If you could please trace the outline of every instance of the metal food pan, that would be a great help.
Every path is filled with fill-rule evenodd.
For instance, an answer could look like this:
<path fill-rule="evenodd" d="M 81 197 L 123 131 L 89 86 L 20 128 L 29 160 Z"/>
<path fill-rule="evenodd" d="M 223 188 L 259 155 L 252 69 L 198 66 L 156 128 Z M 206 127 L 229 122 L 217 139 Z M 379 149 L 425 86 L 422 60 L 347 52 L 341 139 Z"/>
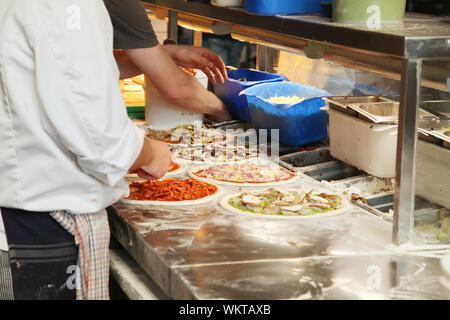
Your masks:
<path fill-rule="evenodd" d="M 333 161 L 326 163 L 317 165 L 308 169 L 304 171 L 305 174 L 313 178 L 318 181 L 333 181 L 342 180 L 351 177 L 366 175 L 365 172 L 358 169 L 343 162 L 337 161 Z"/>
<path fill-rule="evenodd" d="M 389 99 L 378 96 L 370 95 L 372 96 L 339 96 L 329 97 L 323 98 L 331 104 L 336 105 L 341 107 L 350 104 L 369 103 L 386 102 L 390 101 Z"/>
<path fill-rule="evenodd" d="M 277 149 L 276 151 L 278 156 L 282 156 L 288 154 L 292 154 L 292 153 L 297 151 L 298 147 L 286 145 L 281 143 L 280 142 L 277 146 L 276 145 Z M 266 142 L 268 143 L 259 143 L 258 145 L 258 149 L 260 153 L 265 153 L 270 156 L 272 155 L 272 146 L 270 142 Z M 280 160 L 278 160 L 278 161 L 281 166 Z M 276 157 L 275 153 L 273 156 Z"/>
<path fill-rule="evenodd" d="M 418 128 L 423 129 L 430 131 L 438 131 L 445 132 L 449 130 L 450 126 L 450 119 L 431 118 L 433 119 L 420 119 L 418 123 Z"/>
<path fill-rule="evenodd" d="M 429 112 L 428 111 L 421 108 L 419 108 L 419 119 L 423 119 L 427 120 L 428 119 L 438 119 L 439 117 Z"/>
<path fill-rule="evenodd" d="M 352 202 L 362 208 L 370 212 L 375 215 L 380 217 L 392 223 L 392 217 L 389 210 L 393 210 L 394 203 L 393 198 L 393 193 L 384 193 L 386 194 L 377 195 L 370 197 L 364 198 L 365 202 L 359 198 L 359 200 L 353 199 Z"/>
<path fill-rule="evenodd" d="M 290 170 L 295 171 L 302 171 L 306 167 L 307 167 L 335 160 L 330 154 L 330 149 L 328 148 L 320 147 L 316 149 L 311 151 L 302 151 L 293 153 L 286 155 L 280 157 L 280 164 L 284 167 Z"/>
<path fill-rule="evenodd" d="M 446 131 L 445 133 L 444 131 L 444 135 L 447 137 L 448 137 L 449 140 L 443 140 L 443 146 L 448 149 L 450 149 L 450 131 Z"/>
<path fill-rule="evenodd" d="M 439 223 L 440 219 L 440 209 L 438 208 L 430 209 L 432 208 L 428 208 L 424 209 L 416 210 L 414 216 L 414 225 L 417 226 L 421 226 L 431 224 L 435 224 Z"/>
<path fill-rule="evenodd" d="M 371 198 L 366 198 L 367 204 L 369 206 L 372 208 L 384 213 L 389 213 L 389 210 L 393 210 L 394 206 L 394 197 L 393 193 L 389 193 L 381 195 L 370 197 Z"/>
<path fill-rule="evenodd" d="M 416 196 L 415 199 L 415 209 L 418 210 L 426 210 L 439 209 L 443 207 L 438 204 L 434 203 L 420 196 Z"/>
<path fill-rule="evenodd" d="M 386 102 L 390 100 L 382 97 L 376 96 L 337 96 L 333 97 L 327 97 L 323 98 L 328 104 L 330 108 L 353 116 L 358 116 L 358 112 L 348 107 L 349 104 L 373 103 L 382 102 Z"/>
<path fill-rule="evenodd" d="M 394 196 L 393 192 L 380 195 L 374 195 L 376 196 L 366 198 L 367 204 L 371 207 L 385 213 L 389 212 L 389 208 L 393 210 L 394 202 Z M 442 207 L 429 201 L 421 197 L 417 196 L 415 198 L 415 216 L 419 216 L 425 213 L 434 212 Z"/>
<path fill-rule="evenodd" d="M 221 127 L 235 124 L 244 123 L 245 121 L 237 119 L 224 121 L 222 122 L 216 122 L 212 119 L 207 117 L 206 116 L 203 122 L 204 125 L 209 128 L 217 128 Z"/>
<path fill-rule="evenodd" d="M 393 210 L 394 204 L 394 199 L 392 191 L 391 193 L 386 193 L 365 198 L 365 202 L 359 198 L 359 200 L 353 199 L 352 202 L 362 208 L 370 212 L 375 215 L 380 217 L 387 221 L 392 222 L 392 215 L 390 214 L 390 210 Z"/>
<path fill-rule="evenodd" d="M 434 203 L 432 203 L 421 197 L 416 197 L 416 209 L 414 217 L 414 230 L 413 237 L 418 238 L 421 242 L 430 243 L 450 243 L 449 239 L 441 238 L 442 235 L 448 234 L 448 230 L 443 225 L 444 221 L 449 219 L 448 210 Z"/>
<path fill-rule="evenodd" d="M 354 177 L 332 183 L 333 187 L 339 190 L 348 195 L 357 194 L 363 197 L 368 197 L 385 193 L 392 193 L 395 186 L 395 182 L 393 178 L 380 178 L 370 175 L 365 176 Z"/>
<path fill-rule="evenodd" d="M 379 103 L 355 104 L 349 107 L 358 112 L 358 117 L 361 119 L 377 123 L 384 122 L 396 122 L 398 119 L 399 103 L 395 102 L 383 102 Z"/>
<path fill-rule="evenodd" d="M 281 156 L 298 152 L 299 148 L 298 146 L 292 146 L 284 144 L 280 142 L 278 145 L 279 149 L 278 151 L 280 156 Z M 269 145 L 269 149 L 271 149 L 271 145 Z"/>
<path fill-rule="evenodd" d="M 428 133 L 426 130 L 421 130 L 419 127 L 418 133 L 418 137 L 421 141 L 422 140 L 435 144 L 440 144 L 441 140 L 437 137 Z"/>
<path fill-rule="evenodd" d="M 436 100 L 434 101 L 423 101 L 421 104 L 422 108 L 440 117 L 441 118 L 446 118 L 450 119 L 450 100 Z"/>
<path fill-rule="evenodd" d="M 389 211 L 394 209 L 394 195 L 392 191 L 391 193 L 386 193 L 365 198 L 367 203 L 365 203 L 361 200 L 354 200 L 353 203 L 376 215 L 384 218 L 385 220 L 392 221 L 392 216 Z M 438 223 L 440 220 L 440 211 L 442 207 L 427 200 L 421 197 L 417 196 L 415 198 L 415 205 L 414 222 L 415 226 L 421 226 L 421 225 Z"/>
<path fill-rule="evenodd" d="M 427 141 L 436 144 L 441 145 L 445 148 L 450 149 L 450 119 L 442 119 L 436 118 L 434 119 L 419 120 L 418 125 L 419 139 Z"/>
<path fill-rule="evenodd" d="M 240 120 L 229 120 L 231 121 L 220 122 L 222 123 L 217 123 L 213 124 L 213 127 L 219 129 L 225 130 L 230 129 L 236 130 L 240 129 L 244 130 L 244 131 L 249 129 L 253 127 L 252 126 L 250 122 L 248 122 Z"/>
<path fill-rule="evenodd" d="M 399 103 L 394 101 L 390 102 L 371 103 L 359 104 L 352 104 L 348 106 L 358 113 L 358 117 L 363 120 L 375 123 L 394 123 L 398 122 L 399 110 Z M 422 109 L 419 109 L 419 117 L 422 119 L 432 119 L 436 118 L 436 116 Z"/>

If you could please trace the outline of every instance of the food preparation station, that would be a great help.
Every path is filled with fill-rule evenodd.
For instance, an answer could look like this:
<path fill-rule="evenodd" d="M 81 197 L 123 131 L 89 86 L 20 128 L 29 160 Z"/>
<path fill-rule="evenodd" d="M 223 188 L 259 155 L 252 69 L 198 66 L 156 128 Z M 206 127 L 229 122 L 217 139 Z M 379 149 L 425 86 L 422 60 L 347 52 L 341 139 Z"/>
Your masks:
<path fill-rule="evenodd" d="M 415 178 L 421 171 L 445 174 L 446 167 L 434 158 L 427 159 L 432 152 L 422 153 L 424 148 L 435 148 L 446 157 L 446 131 L 434 133 L 433 119 L 418 110 L 425 105 L 419 102 L 420 83 L 436 89 L 446 88 L 441 80 L 422 75 L 422 70 L 427 70 L 429 61 L 439 58 L 448 61 L 450 54 L 450 31 L 447 20 L 407 14 L 403 25 L 377 30 L 334 23 L 321 16 L 279 16 L 265 17 L 248 14 L 241 10 L 215 7 L 178 0 L 158 1 L 144 1 L 151 12 L 165 12 L 169 18 L 169 35 L 179 21 L 192 21 L 202 30 L 216 22 L 231 25 L 232 34 L 241 39 L 258 43 L 260 69 L 271 71 L 274 49 L 302 50 L 312 41 L 323 44 L 330 59 L 351 61 L 353 67 L 400 79 L 402 83 L 401 97 L 398 106 L 398 124 L 389 123 L 397 129 L 395 178 L 378 178 L 356 167 L 354 158 L 344 162 L 333 157 L 332 147 L 327 141 L 317 142 L 310 151 L 286 152 L 280 158 L 280 165 L 299 174 L 300 179 L 287 187 L 325 190 L 340 194 L 352 204 L 348 211 L 337 216 L 312 219 L 273 219 L 269 217 L 240 215 L 227 212 L 215 202 L 199 206 L 175 208 L 161 208 L 117 203 L 108 209 L 112 234 L 121 245 L 112 251 L 112 271 L 124 291 L 132 298 L 146 298 L 149 288 L 153 288 L 153 297 L 179 299 L 450 299 L 450 289 L 448 285 L 449 271 L 444 256 L 450 252 L 449 242 L 429 237 L 413 228 L 438 222 L 445 203 L 437 204 L 424 190 L 415 198 Z M 124 261 L 143 271 L 137 280 L 124 272 Z M 445 127 L 445 115 L 433 112 L 442 122 L 439 127 Z M 237 192 L 237 188 L 225 186 L 225 193 Z M 417 132 L 424 137 L 430 137 L 428 141 L 415 139 Z M 430 180 L 422 176 L 419 183 L 426 186 Z M 357 197 L 351 188 L 365 191 Z M 371 168 L 380 176 L 377 166 Z M 432 144 L 441 138 L 440 145 Z M 347 112 L 346 117 L 357 118 Z M 331 108 L 330 113 L 341 111 Z"/>

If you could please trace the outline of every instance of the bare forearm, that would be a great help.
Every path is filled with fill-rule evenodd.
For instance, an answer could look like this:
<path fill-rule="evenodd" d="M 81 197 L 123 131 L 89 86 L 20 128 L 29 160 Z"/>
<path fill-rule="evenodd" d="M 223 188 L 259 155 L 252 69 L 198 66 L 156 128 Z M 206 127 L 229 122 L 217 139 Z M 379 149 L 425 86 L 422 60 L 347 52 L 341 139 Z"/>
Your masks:
<path fill-rule="evenodd" d="M 144 138 L 144 142 L 142 148 L 142 149 L 138 157 L 135 161 L 131 168 L 128 171 L 133 172 L 146 164 L 151 162 L 153 160 L 154 156 L 153 150 L 150 141 L 146 138 Z"/>
<path fill-rule="evenodd" d="M 225 108 L 221 100 L 211 92 L 206 89 L 198 80 L 181 70 L 176 77 L 177 94 L 171 97 L 167 97 L 169 101 L 175 105 L 188 111 L 213 115 L 221 112 Z"/>
<path fill-rule="evenodd" d="M 171 162 L 171 154 L 166 143 L 158 141 L 144 137 L 144 142 L 140 153 L 138 157 L 132 166 L 129 170 L 131 172 L 136 172 L 141 178 L 148 179 L 154 179 L 161 178 L 167 171 Z"/>
<path fill-rule="evenodd" d="M 132 61 L 128 56 L 126 53 L 121 50 L 114 50 L 114 56 L 116 60 L 117 65 L 120 72 L 120 79 L 124 79 L 133 77 L 139 75 L 143 73 Z"/>

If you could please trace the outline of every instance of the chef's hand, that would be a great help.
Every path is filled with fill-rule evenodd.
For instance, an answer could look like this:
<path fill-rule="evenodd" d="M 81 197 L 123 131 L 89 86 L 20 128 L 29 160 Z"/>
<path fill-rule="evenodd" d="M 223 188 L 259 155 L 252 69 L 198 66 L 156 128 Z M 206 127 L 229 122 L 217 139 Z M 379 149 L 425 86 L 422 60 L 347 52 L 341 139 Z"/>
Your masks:
<path fill-rule="evenodd" d="M 228 121 L 232 119 L 225 105 L 222 102 L 222 108 L 214 113 L 211 114 L 211 115 L 217 122 L 221 122 Z"/>
<path fill-rule="evenodd" d="M 147 180 L 153 180 L 158 179 L 164 176 L 167 172 L 169 168 L 172 161 L 172 156 L 170 152 L 166 143 L 144 137 L 144 144 L 140 154 L 138 158 L 130 169 L 131 172 L 136 172 L 138 175 L 140 177 Z"/>
<path fill-rule="evenodd" d="M 165 50 L 175 63 L 179 66 L 188 68 L 201 69 L 207 76 L 212 84 L 216 84 L 216 77 L 220 83 L 224 83 L 224 80 L 227 79 L 227 74 L 225 65 L 220 56 L 208 49 L 203 47 L 199 47 L 180 45 L 164 45 Z"/>

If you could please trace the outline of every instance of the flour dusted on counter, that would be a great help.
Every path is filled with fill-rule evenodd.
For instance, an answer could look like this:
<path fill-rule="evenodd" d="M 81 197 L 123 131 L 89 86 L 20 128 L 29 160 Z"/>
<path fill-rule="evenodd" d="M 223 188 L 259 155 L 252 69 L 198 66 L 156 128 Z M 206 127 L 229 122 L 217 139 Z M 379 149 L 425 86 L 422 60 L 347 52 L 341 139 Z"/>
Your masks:
<path fill-rule="evenodd" d="M 359 181 L 344 183 L 332 183 L 325 181 L 321 182 L 330 185 L 341 192 L 346 195 L 357 194 L 363 197 L 367 197 L 384 192 L 390 192 L 394 190 L 395 183 L 395 179 L 393 178 L 388 179 L 384 178 L 372 177 L 372 180 L 364 180 L 362 179 Z"/>

